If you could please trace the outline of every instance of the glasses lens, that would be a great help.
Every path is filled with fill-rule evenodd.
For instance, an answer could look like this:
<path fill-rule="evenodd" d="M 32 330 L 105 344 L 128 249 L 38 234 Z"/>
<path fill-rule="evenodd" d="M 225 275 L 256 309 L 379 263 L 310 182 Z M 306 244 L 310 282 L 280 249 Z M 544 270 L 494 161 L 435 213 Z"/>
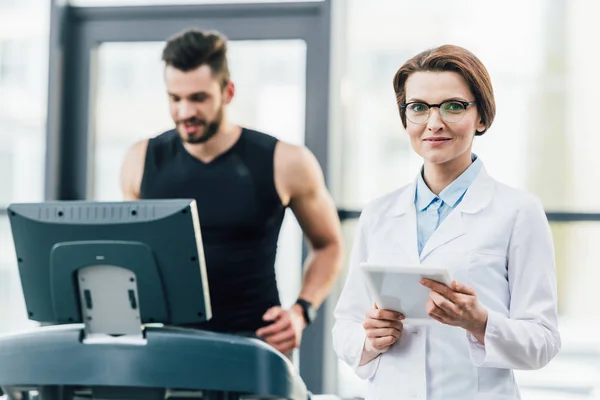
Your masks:
<path fill-rule="evenodd" d="M 442 103 L 440 110 L 442 116 L 445 121 L 449 122 L 459 122 L 464 117 L 466 110 L 464 104 L 459 102 L 453 101 Z"/>
<path fill-rule="evenodd" d="M 414 123 L 419 124 L 426 122 L 429 116 L 430 109 L 427 104 L 421 103 L 410 103 L 406 108 L 406 115 L 408 120 Z"/>

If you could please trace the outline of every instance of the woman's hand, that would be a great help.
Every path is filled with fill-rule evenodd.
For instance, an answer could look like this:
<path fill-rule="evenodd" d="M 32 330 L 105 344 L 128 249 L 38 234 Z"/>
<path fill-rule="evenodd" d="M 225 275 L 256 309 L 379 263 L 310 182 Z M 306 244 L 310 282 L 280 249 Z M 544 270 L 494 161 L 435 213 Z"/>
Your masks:
<path fill-rule="evenodd" d="M 368 311 L 365 316 L 365 320 L 363 324 L 367 337 L 365 344 L 365 350 L 372 355 L 377 355 L 385 352 L 401 337 L 403 330 L 403 325 L 402 320 L 406 319 L 401 313 L 389 310 L 379 310 L 375 304 L 374 308 Z"/>
<path fill-rule="evenodd" d="M 486 309 L 478 302 L 474 289 L 466 285 L 453 281 L 451 287 L 445 285 L 425 278 L 422 278 L 419 283 L 431 290 L 426 306 L 428 315 L 440 322 L 448 325 L 462 327 L 478 339 L 480 343 L 484 344 L 484 340 L 488 314 Z"/>

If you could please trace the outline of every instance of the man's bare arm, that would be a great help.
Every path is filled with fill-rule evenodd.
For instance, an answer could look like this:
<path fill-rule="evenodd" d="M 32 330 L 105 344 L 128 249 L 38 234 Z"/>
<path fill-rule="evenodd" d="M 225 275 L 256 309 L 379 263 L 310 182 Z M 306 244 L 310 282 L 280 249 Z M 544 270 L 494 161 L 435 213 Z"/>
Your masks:
<path fill-rule="evenodd" d="M 306 148 L 280 142 L 277 146 L 275 156 L 275 174 L 278 191 L 284 202 L 289 204 L 310 244 L 311 251 L 306 261 L 304 280 L 299 297 L 310 302 L 315 307 L 319 307 L 329 293 L 331 288 L 340 272 L 343 254 L 341 227 L 336 207 L 325 185 L 322 170 L 313 154 Z"/>
<path fill-rule="evenodd" d="M 311 251 L 307 259 L 303 283 L 299 297 L 311 303 L 315 308 L 321 305 L 329 293 L 341 269 L 342 255 L 343 249 L 340 223 L 335 205 L 325 186 L 321 168 L 312 153 L 305 148 L 278 142 L 275 152 L 275 185 L 283 203 L 290 206 L 310 244 Z M 263 316 L 264 321 L 273 321 L 273 323 L 257 330 L 256 334 L 284 354 L 300 345 L 303 331 L 306 326 L 302 307 L 296 303 L 289 311 L 277 306 L 268 309 Z"/>
<path fill-rule="evenodd" d="M 121 188 L 124 200 L 140 200 L 140 191 L 144 168 L 146 153 L 148 144 L 148 140 L 143 140 L 134 144 L 127 152 L 122 164 L 120 180 L 121 180 Z"/>

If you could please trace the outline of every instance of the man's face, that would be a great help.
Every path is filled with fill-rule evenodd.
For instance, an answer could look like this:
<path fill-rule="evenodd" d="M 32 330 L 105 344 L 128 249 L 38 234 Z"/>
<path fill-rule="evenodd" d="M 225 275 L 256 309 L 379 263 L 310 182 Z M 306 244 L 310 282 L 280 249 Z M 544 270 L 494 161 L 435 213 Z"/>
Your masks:
<path fill-rule="evenodd" d="M 166 66 L 165 75 L 166 86 L 169 96 L 170 112 L 182 141 L 193 144 L 205 143 L 218 132 L 223 120 L 225 107 L 231 99 L 232 91 L 231 82 L 223 89 L 219 81 L 214 77 L 209 65 L 203 65 L 193 70 L 184 72 L 171 66 Z"/>

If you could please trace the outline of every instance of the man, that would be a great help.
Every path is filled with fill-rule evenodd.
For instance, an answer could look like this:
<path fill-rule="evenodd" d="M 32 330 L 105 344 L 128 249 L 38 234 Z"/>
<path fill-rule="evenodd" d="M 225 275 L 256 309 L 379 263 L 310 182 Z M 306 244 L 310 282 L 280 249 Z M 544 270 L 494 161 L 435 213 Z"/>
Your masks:
<path fill-rule="evenodd" d="M 341 229 L 335 206 L 324 184 L 322 172 L 315 158 L 306 148 L 285 143 L 265 134 L 231 124 L 227 118 L 227 106 L 235 95 L 235 87 L 229 76 L 225 38 L 218 33 L 189 30 L 169 40 L 163 52 L 166 87 L 169 96 L 170 110 L 176 128 L 151 139 L 135 143 L 128 152 L 123 163 L 121 181 L 124 197 L 129 200 L 155 198 L 196 198 L 203 240 L 213 315 L 211 320 L 195 327 L 213 331 L 257 335 L 284 354 L 299 346 L 303 329 L 314 319 L 315 311 L 325 299 L 340 270 L 342 255 Z M 303 285 L 297 302 L 288 311 L 280 306 L 274 267 L 278 237 L 286 206 L 292 209 L 311 245 Z"/>

